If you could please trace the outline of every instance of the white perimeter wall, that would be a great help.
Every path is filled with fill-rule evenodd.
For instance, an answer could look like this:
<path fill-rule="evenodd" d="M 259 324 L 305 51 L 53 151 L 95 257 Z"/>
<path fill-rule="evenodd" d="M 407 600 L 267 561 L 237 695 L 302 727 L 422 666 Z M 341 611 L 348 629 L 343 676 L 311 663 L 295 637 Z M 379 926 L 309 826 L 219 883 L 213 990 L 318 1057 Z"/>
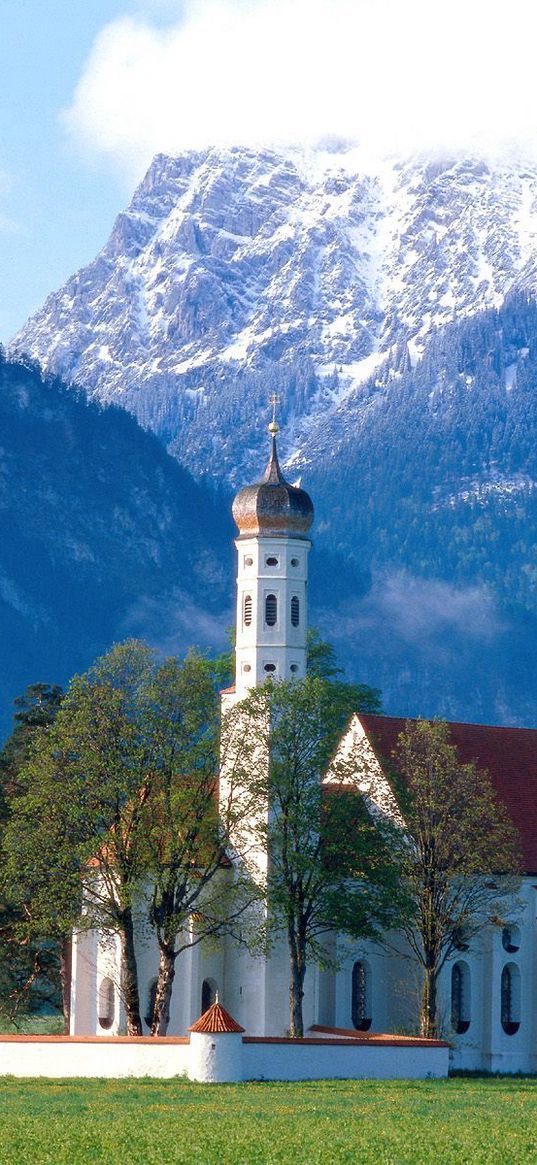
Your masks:
<path fill-rule="evenodd" d="M 0 1076 L 63 1078 L 121 1078 L 136 1077 L 170 1078 L 189 1073 L 191 1050 L 190 1041 L 109 1039 L 82 1040 L 55 1038 L 32 1040 L 27 1037 L 4 1037 L 0 1042 Z M 235 1064 L 236 1074 L 229 1079 L 290 1080 L 340 1078 L 415 1078 L 446 1076 L 448 1068 L 448 1047 L 408 1047 L 338 1044 L 333 1040 L 297 1043 L 260 1041 L 251 1038 L 242 1041 L 242 1066 Z"/>

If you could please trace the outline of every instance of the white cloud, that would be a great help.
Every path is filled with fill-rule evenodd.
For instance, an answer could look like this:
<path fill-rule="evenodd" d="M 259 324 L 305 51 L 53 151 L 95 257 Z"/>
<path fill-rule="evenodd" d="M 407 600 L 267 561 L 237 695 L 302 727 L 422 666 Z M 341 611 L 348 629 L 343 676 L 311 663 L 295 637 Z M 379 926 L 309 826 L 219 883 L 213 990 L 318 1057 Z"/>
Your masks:
<path fill-rule="evenodd" d="M 537 9 L 533 0 L 450 0 L 304 0 L 146 0 L 145 11 L 108 24 L 96 39 L 65 119 L 82 148 L 106 155 L 138 173 L 154 153 L 215 144 L 311 143 L 331 134 L 351 138 L 380 153 L 436 147 L 451 149 L 477 144 L 487 146 L 515 138 L 537 149 L 537 86 L 534 62 Z"/>

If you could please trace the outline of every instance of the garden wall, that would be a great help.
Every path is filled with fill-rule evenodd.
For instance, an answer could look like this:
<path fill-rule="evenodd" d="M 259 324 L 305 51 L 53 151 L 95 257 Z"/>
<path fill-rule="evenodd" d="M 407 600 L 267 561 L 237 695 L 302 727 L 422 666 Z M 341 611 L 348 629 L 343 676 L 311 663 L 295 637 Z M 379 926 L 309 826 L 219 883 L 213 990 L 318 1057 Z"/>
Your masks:
<path fill-rule="evenodd" d="M 381 1036 L 365 1038 L 340 1037 L 334 1030 L 332 1035 L 314 1036 L 298 1041 L 289 1039 L 242 1037 L 238 1068 L 229 1079 L 288 1080 L 343 1078 L 416 1078 L 446 1076 L 448 1069 L 448 1046 L 440 1041 L 409 1040 L 402 1037 Z M 163 1079 L 183 1075 L 200 1079 L 194 1074 L 190 1039 L 177 1037 L 158 1038 L 31 1036 L 0 1035 L 0 1075 L 23 1077 L 71 1078 L 76 1077 L 127 1078 L 150 1077 Z M 215 1037 L 208 1035 L 208 1048 L 215 1048 Z M 221 1035 L 216 1040 L 227 1039 Z"/>

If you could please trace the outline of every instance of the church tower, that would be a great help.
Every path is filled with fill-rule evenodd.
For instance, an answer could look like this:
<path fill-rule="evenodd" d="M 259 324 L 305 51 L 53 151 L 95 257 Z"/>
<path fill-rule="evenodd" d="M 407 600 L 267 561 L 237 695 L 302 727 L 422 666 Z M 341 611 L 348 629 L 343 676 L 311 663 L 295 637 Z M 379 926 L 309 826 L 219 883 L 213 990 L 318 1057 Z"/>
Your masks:
<path fill-rule="evenodd" d="M 307 592 L 309 533 L 313 520 L 313 504 L 305 491 L 286 482 L 279 465 L 276 444 L 278 426 L 274 418 L 269 427 L 271 447 L 268 465 L 260 481 L 238 491 L 233 504 L 233 516 L 240 533 L 235 543 L 238 553 L 236 640 L 236 698 L 243 699 L 250 688 L 261 685 L 270 677 L 278 681 L 305 677 L 306 671 Z"/>

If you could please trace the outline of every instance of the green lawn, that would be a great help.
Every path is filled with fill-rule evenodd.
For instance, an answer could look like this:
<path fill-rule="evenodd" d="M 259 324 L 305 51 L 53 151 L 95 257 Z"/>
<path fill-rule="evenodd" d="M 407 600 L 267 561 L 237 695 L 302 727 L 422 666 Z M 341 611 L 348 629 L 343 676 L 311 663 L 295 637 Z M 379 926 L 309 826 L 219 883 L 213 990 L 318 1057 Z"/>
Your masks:
<path fill-rule="evenodd" d="M 489 1165 L 520 1165 L 537 1162 L 537 1079 L 455 1079 L 437 1082 L 315 1082 L 295 1084 L 193 1085 L 183 1081 L 26 1081 L 0 1078 L 0 1165 L 116 1165 L 274 1165 L 329 1165 L 335 1161 L 357 1165 L 406 1165 L 410 1163 Z"/>

